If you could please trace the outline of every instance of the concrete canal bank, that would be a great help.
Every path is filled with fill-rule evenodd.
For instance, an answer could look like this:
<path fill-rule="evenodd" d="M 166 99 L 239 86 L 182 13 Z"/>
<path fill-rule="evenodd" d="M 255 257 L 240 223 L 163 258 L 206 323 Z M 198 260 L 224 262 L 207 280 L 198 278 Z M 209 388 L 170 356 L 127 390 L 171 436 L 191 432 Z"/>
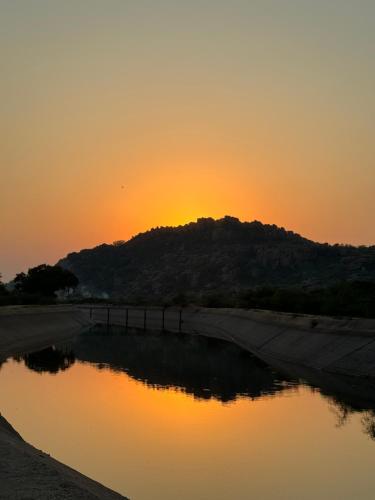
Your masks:
<path fill-rule="evenodd" d="M 169 308 L 164 310 L 155 308 L 109 308 L 85 310 L 94 322 L 116 324 L 116 325 L 158 330 L 164 326 L 165 330 L 209 336 L 230 341 L 269 361 L 273 359 L 300 365 L 317 370 L 353 376 L 375 377 L 375 320 L 369 319 L 334 318 L 251 310 L 190 308 L 181 309 Z"/>
<path fill-rule="evenodd" d="M 28 350 L 36 350 L 73 336 L 79 332 L 82 328 L 90 326 L 90 321 L 84 311 L 70 306 L 8 306 L 0 308 L 0 362 L 8 357 L 23 353 Z"/>
<path fill-rule="evenodd" d="M 125 498 L 55 460 L 48 455 L 26 443 L 4 418 L 0 415 L 0 499 L 26 499 L 43 500 L 48 499 L 71 500 L 81 499 L 92 500 L 112 500 Z M 84 311 L 71 307 L 50 306 L 46 307 L 0 307 L 0 365 L 7 357 L 21 354 L 28 351 L 41 349 L 56 342 L 63 341 L 70 338 L 91 324 Z M 56 426 L 56 434 L 60 430 Z"/>

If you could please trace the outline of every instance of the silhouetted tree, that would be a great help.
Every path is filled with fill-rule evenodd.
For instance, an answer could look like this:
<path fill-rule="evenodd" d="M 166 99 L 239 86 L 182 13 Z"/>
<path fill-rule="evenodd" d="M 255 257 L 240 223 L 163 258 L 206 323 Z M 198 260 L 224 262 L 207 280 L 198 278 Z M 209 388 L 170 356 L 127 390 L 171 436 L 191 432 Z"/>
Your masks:
<path fill-rule="evenodd" d="M 31 294 L 38 294 L 49 297 L 54 296 L 56 291 L 71 288 L 75 288 L 78 284 L 78 278 L 71 272 L 57 265 L 53 266 L 43 264 L 29 269 L 27 274 L 23 273 L 17 274 L 14 280 L 16 290 L 22 293 Z"/>
<path fill-rule="evenodd" d="M 71 367 L 75 361 L 75 357 L 73 352 L 60 350 L 53 347 L 49 347 L 40 351 L 24 355 L 23 358 L 26 366 L 30 369 L 40 373 L 45 372 L 53 373 L 58 373 L 60 370 L 63 371 Z"/>
<path fill-rule="evenodd" d="M 2 277 L 1 272 L 0 275 L 0 295 L 6 295 L 7 291 L 4 284 L 3 283 L 1 279 Z"/>

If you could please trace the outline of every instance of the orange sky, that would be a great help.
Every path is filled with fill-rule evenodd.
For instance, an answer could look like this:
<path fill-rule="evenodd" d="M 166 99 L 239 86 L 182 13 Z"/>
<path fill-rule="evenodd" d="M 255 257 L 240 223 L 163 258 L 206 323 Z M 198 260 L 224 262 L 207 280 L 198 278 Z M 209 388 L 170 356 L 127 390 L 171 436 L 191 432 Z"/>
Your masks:
<path fill-rule="evenodd" d="M 374 3 L 365 1 L 360 8 L 353 2 L 294 1 L 244 2 L 205 1 L 177 2 L 172 0 L 124 2 L 98 0 L 56 3 L 37 0 L 4 3 L 1 15 L 0 53 L 3 63 L 1 88 L 2 114 L 0 119 L 1 173 L 0 198 L 0 271 L 7 280 L 30 266 L 45 262 L 54 263 L 68 252 L 128 237 L 153 226 L 182 224 L 202 216 L 220 217 L 226 214 L 281 225 L 318 241 L 375 244 L 375 230 L 373 222 L 375 183 L 373 127 L 375 70 L 373 55 L 375 36 L 371 21 L 375 14 Z"/>

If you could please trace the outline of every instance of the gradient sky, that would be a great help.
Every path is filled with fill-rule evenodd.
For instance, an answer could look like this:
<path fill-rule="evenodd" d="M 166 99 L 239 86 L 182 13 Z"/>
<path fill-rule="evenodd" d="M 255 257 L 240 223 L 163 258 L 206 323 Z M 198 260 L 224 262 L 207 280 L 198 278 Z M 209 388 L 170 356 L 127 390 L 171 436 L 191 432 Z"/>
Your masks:
<path fill-rule="evenodd" d="M 33 265 L 56 261 L 70 251 L 128 237 L 153 226 L 182 224 L 201 216 L 221 217 L 227 213 L 246 221 L 256 219 L 286 227 L 318 241 L 375 244 L 375 183 L 373 121 L 375 114 L 375 29 L 375 1 L 362 0 L 189 0 L 0 0 L 1 115 L 0 120 L 1 181 L 0 186 L 0 271 L 6 280 Z"/>

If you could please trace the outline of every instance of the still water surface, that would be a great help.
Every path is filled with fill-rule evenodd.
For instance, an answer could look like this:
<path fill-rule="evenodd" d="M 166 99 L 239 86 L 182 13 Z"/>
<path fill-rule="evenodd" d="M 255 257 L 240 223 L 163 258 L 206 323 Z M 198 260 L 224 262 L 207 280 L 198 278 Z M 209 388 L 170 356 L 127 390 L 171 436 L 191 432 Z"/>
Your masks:
<path fill-rule="evenodd" d="M 359 387 L 337 378 L 310 378 L 310 385 L 300 380 L 300 374 L 282 375 L 249 354 L 230 344 L 198 337 L 137 332 L 120 333 L 95 330 L 81 335 L 74 342 L 6 361 L 0 369 L 0 411 L 27 441 L 87 475 L 135 500 L 330 499 L 375 499 L 375 402 L 375 391 L 371 386 Z"/>

